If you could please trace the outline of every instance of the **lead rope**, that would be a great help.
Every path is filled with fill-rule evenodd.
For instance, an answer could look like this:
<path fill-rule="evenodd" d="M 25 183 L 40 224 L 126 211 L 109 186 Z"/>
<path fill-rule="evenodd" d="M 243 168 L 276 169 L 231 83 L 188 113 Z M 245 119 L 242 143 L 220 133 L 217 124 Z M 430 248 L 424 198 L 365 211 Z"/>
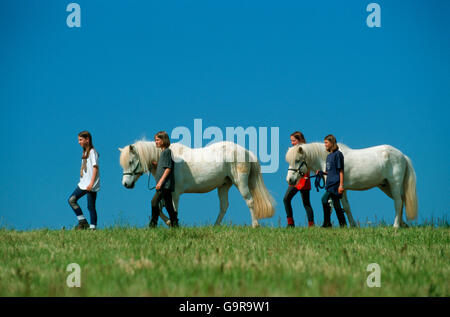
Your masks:
<path fill-rule="evenodd" d="M 316 178 L 314 184 L 316 188 L 317 192 L 319 192 L 319 188 L 322 189 L 325 187 L 325 182 L 324 173 L 323 171 L 319 171 L 316 175 L 308 177 L 311 178 Z M 320 184 L 322 183 L 323 185 Z"/>

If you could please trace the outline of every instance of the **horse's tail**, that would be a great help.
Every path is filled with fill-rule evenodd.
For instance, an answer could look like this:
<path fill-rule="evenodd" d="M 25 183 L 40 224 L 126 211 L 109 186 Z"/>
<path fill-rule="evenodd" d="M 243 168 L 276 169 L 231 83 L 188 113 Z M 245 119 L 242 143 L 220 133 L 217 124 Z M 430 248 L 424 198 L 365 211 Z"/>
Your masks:
<path fill-rule="evenodd" d="M 416 219 L 418 211 L 418 202 L 416 188 L 416 175 L 413 167 L 410 158 L 405 155 L 407 163 L 404 180 L 403 189 L 404 187 L 405 203 L 406 215 L 408 220 Z"/>
<path fill-rule="evenodd" d="M 275 202 L 273 198 L 265 186 L 264 181 L 262 177 L 261 168 L 259 163 L 260 162 L 256 161 L 251 163 L 251 168 L 249 178 L 249 188 L 253 198 L 254 204 L 254 211 L 256 219 L 268 218 L 272 217 L 275 212 Z"/>

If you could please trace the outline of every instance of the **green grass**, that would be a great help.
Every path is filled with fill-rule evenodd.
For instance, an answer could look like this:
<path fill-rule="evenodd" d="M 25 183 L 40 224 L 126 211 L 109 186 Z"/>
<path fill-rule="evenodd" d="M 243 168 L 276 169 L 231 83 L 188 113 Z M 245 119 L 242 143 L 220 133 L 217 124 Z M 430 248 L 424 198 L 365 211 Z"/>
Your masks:
<path fill-rule="evenodd" d="M 228 226 L 169 229 L 117 228 L 98 230 L 94 232 L 66 230 L 39 230 L 22 232 L 0 228 L 0 296 L 450 296 L 449 227 L 417 227 L 396 230 L 390 227 L 347 229 L 297 228 L 293 229 Z M 66 268 L 69 263 L 78 263 L 81 268 L 81 288 L 69 288 L 66 284 L 67 273 Z M 368 264 L 376 262 L 381 266 L 381 288 L 369 288 L 366 284 Z"/>

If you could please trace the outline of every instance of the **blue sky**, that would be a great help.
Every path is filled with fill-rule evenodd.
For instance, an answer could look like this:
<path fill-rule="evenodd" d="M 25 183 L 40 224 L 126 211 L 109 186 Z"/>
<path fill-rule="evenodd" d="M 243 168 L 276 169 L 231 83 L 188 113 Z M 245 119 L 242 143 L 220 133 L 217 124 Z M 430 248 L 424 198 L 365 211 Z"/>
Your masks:
<path fill-rule="evenodd" d="M 279 172 L 263 175 L 266 185 L 277 201 L 276 215 L 262 224 L 278 226 L 286 224 L 283 202 L 287 164 L 284 160 L 291 132 L 301 130 L 309 141 L 320 141 L 331 132 L 341 141 L 354 148 L 386 144 L 395 146 L 411 158 L 416 169 L 419 204 L 419 222 L 435 217 L 447 217 L 449 209 L 449 158 L 450 48 L 450 1 L 376 1 L 381 7 L 381 28 L 369 28 L 366 23 L 368 1 L 80 1 L 82 28 L 69 28 L 66 24 L 68 1 L 18 1 L 0 2 L 0 92 L 2 153 L 0 163 L 3 168 L 0 183 L 0 220 L 2 225 L 22 230 L 46 227 L 56 229 L 75 225 L 76 219 L 66 200 L 78 182 L 81 150 L 77 142 L 77 133 L 85 129 L 91 131 L 100 159 L 101 185 L 97 206 L 100 228 L 122 222 L 141 227 L 147 225 L 152 194 L 147 189 L 146 178 L 140 180 L 134 190 L 122 187 L 118 148 L 144 137 L 151 139 L 155 132 L 185 126 L 193 130 L 194 118 L 202 118 L 204 127 L 279 127 L 280 135 Z M 393 201 L 376 188 L 366 192 L 349 192 L 349 198 L 355 219 L 363 222 L 383 219 L 391 224 L 394 218 Z M 217 191 L 206 194 L 184 194 L 180 201 L 180 219 L 183 225 L 200 225 L 214 223 L 218 213 Z M 224 223 L 250 224 L 250 214 L 237 189 L 230 189 L 230 205 Z M 322 222 L 321 194 L 312 190 L 311 197 L 317 224 Z M 295 222 L 305 226 L 305 213 L 299 196 L 293 200 Z M 79 203 L 88 216 L 84 197 Z"/>

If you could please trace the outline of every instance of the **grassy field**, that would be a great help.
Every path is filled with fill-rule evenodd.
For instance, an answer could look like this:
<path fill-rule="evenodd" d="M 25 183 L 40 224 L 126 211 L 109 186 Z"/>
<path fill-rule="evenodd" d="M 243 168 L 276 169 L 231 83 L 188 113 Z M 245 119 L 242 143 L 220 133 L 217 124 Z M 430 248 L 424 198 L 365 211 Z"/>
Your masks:
<path fill-rule="evenodd" d="M 450 263 L 449 228 L 418 227 L 396 230 L 390 227 L 347 229 L 297 228 L 293 229 L 275 228 L 253 228 L 233 226 L 170 229 L 120 228 L 103 229 L 94 232 L 66 230 L 41 230 L 22 232 L 0 228 L 0 296 L 450 296 Z M 65 284 L 69 273 L 65 269 L 69 263 L 78 263 L 81 268 L 81 288 L 70 288 Z M 369 274 L 366 270 L 369 263 L 379 263 L 381 270 L 381 287 L 370 288 L 365 284 Z"/>

